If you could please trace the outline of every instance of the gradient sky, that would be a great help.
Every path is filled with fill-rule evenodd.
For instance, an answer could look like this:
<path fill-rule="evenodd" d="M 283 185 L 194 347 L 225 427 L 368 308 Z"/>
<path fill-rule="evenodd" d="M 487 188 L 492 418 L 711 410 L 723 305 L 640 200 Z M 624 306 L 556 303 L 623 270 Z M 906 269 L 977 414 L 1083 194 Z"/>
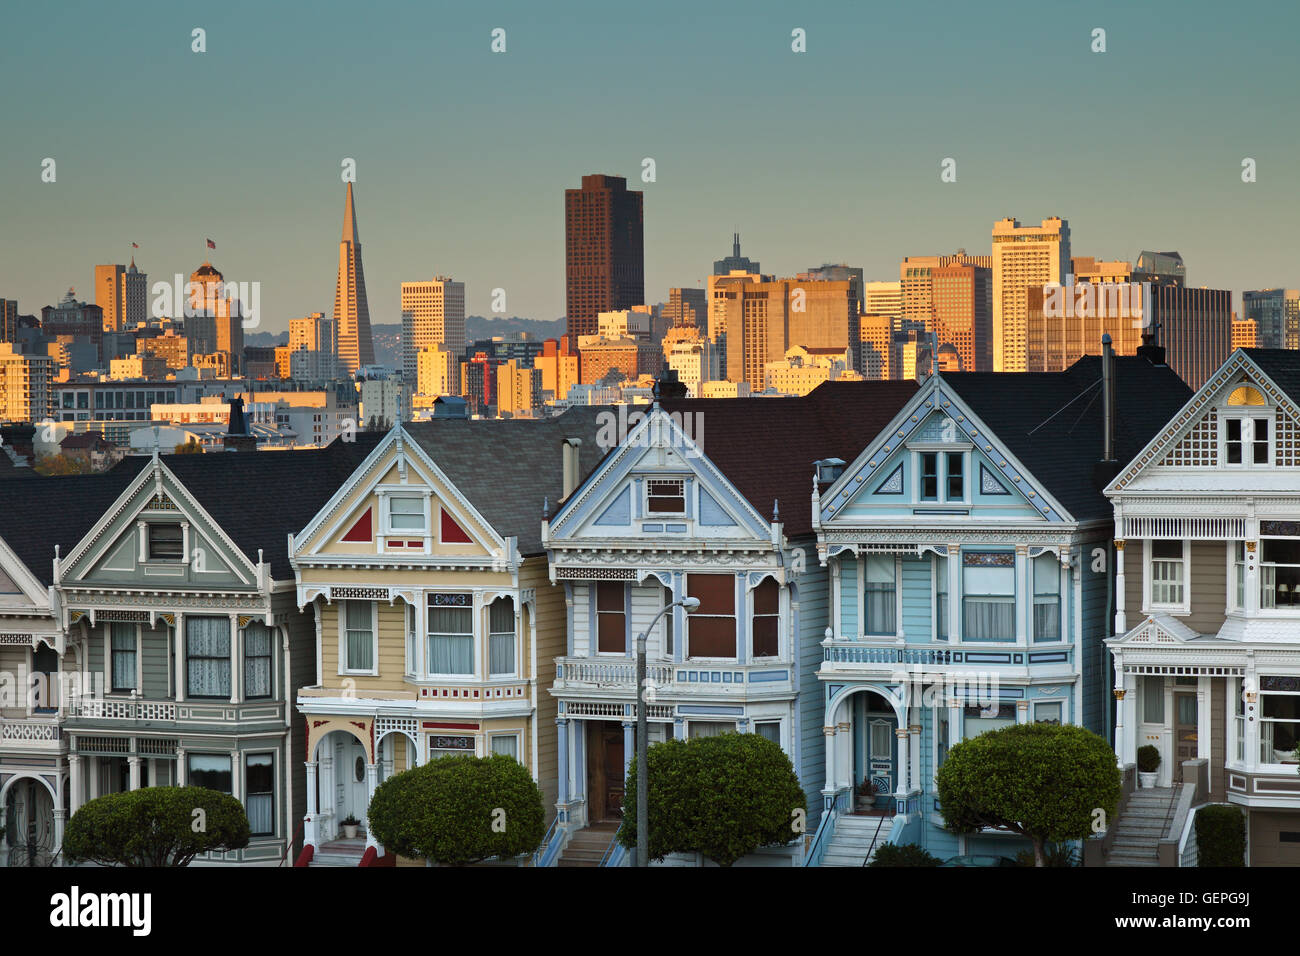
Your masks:
<path fill-rule="evenodd" d="M 1181 251 L 1191 285 L 1241 289 L 1300 284 L 1294 255 L 1300 127 L 1295 114 L 1297 3 L 1178 2 L 1044 3 L 681 2 L 209 3 L 7 3 L 1 115 L 0 293 L 34 314 L 72 287 L 93 302 L 92 266 L 135 256 L 152 281 L 191 271 L 208 253 L 229 280 L 262 282 L 262 331 L 283 331 L 289 318 L 332 307 L 343 204 L 342 157 L 357 159 L 356 200 L 372 322 L 399 321 L 399 282 L 445 274 L 466 282 L 467 313 L 489 314 L 492 288 L 507 290 L 507 314 L 550 319 L 564 313 L 563 190 L 593 171 L 625 176 L 645 193 L 646 295 L 659 302 L 673 285 L 700 285 L 739 229 L 745 254 L 782 276 L 828 261 L 862 265 L 871 279 L 897 279 L 900 256 L 989 251 L 991 223 L 1008 214 L 1030 224 L 1054 213 L 1070 220 L 1074 254 L 1133 260 L 1141 249 Z M 1258 161 L 1258 183 L 1241 183 L 1242 157 Z M 957 183 L 940 183 L 939 162 L 957 159 Z M 656 159 L 657 182 L 640 184 L 641 158 Z M 507 53 L 489 52 L 492 28 L 507 30 Z M 207 53 L 190 52 L 192 28 L 207 29 Z M 1107 29 L 1107 53 L 1090 52 L 1092 28 Z M 40 182 L 42 158 L 57 159 L 57 183 Z M 807 53 L 790 52 L 794 27 L 807 30 Z"/>

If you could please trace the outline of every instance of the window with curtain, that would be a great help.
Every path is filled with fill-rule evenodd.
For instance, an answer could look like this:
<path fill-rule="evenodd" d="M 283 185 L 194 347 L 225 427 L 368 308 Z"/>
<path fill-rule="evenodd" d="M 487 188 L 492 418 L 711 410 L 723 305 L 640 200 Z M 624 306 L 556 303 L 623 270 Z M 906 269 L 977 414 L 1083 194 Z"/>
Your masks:
<path fill-rule="evenodd" d="M 1016 723 L 1016 703 L 1000 703 L 994 702 L 986 706 L 969 705 L 964 708 L 963 713 L 964 739 L 969 739 L 986 732 L 1008 726 Z"/>
<path fill-rule="evenodd" d="M 1233 608 L 1244 609 L 1245 585 L 1245 571 L 1246 567 L 1245 554 L 1245 541 L 1235 541 L 1228 544 L 1232 558 L 1233 576 L 1230 593 L 1234 595 Z"/>
<path fill-rule="evenodd" d="M 269 698 L 272 694 L 272 658 L 273 652 L 272 629 L 264 624 L 253 622 L 244 629 L 244 645 L 245 679 L 244 694 L 248 699 Z"/>
<path fill-rule="evenodd" d="M 345 628 L 345 671 L 370 671 L 374 669 L 374 607 L 373 602 L 348 600 L 344 602 Z"/>
<path fill-rule="evenodd" d="M 274 834 L 274 759 L 271 753 L 247 755 L 245 764 L 246 796 L 245 806 L 250 828 L 250 834 L 254 836 L 269 836 Z"/>
<path fill-rule="evenodd" d="M 711 737 L 720 736 L 725 733 L 736 733 L 736 724 L 732 722 L 708 721 L 693 721 L 688 722 L 688 734 L 689 738 Z"/>
<path fill-rule="evenodd" d="M 1061 724 L 1063 707 L 1061 702 L 1034 702 L 1034 710 L 1033 719 L 1035 723 L 1041 723 L 1055 725 Z"/>
<path fill-rule="evenodd" d="M 1262 538 L 1259 545 L 1260 555 L 1260 608 L 1265 609 L 1281 609 L 1293 610 L 1300 606 L 1300 538 Z"/>
<path fill-rule="evenodd" d="M 428 610 L 428 666 L 430 674 L 461 675 L 470 675 L 474 674 L 473 613 L 470 606 L 439 606 L 431 604 Z"/>
<path fill-rule="evenodd" d="M 625 584 L 620 581 L 597 581 L 596 585 L 597 637 L 597 651 L 601 653 L 626 653 Z"/>
<path fill-rule="evenodd" d="M 665 659 L 671 660 L 674 653 L 674 619 L 677 613 L 677 609 L 672 609 L 663 615 L 661 626 L 663 643 L 662 642 L 663 655 Z M 670 588 L 664 586 L 662 594 L 662 606 L 667 607 L 674 599 L 673 594 Z"/>
<path fill-rule="evenodd" d="M 730 574 L 687 574 L 688 595 L 700 599 L 700 606 L 687 617 L 688 657 L 693 658 L 736 658 L 735 576 Z"/>
<path fill-rule="evenodd" d="M 232 779 L 232 765 L 230 755 L 191 753 L 187 755 L 187 785 L 203 787 L 231 795 Z"/>
<path fill-rule="evenodd" d="M 1015 577 L 1014 554 L 1008 552 L 973 552 L 963 555 L 963 641 L 1015 641 Z"/>
<path fill-rule="evenodd" d="M 1045 553 L 1033 559 L 1032 567 L 1034 600 L 1033 607 L 1033 641 L 1056 641 L 1061 639 L 1061 623 L 1060 564 L 1056 556 L 1050 553 Z"/>
<path fill-rule="evenodd" d="M 1149 542 L 1151 550 L 1150 570 L 1151 574 L 1151 600 L 1153 605 L 1173 606 L 1180 607 L 1184 600 L 1184 581 L 1185 575 L 1183 541 L 1153 540 Z"/>
<path fill-rule="evenodd" d="M 414 675 L 416 671 L 416 664 L 415 660 L 416 652 L 416 632 L 415 609 L 411 604 L 405 605 L 406 645 L 405 651 L 406 671 L 407 675 Z"/>
<path fill-rule="evenodd" d="M 1163 678 L 1146 676 L 1142 677 L 1143 719 L 1145 723 L 1164 724 L 1164 695 Z"/>
<path fill-rule="evenodd" d="M 388 498 L 389 508 L 389 526 L 391 531 L 400 532 L 425 533 L 427 527 L 424 511 L 424 498 L 416 496 L 396 496 Z"/>
<path fill-rule="evenodd" d="M 872 635 L 892 635 L 896 633 L 896 566 L 894 554 L 882 555 L 868 555 L 865 560 L 865 602 L 866 612 L 865 633 Z"/>
<path fill-rule="evenodd" d="M 491 753 L 496 754 L 502 754 L 510 757 L 518 761 L 519 757 L 518 750 L 518 738 L 516 734 L 491 736 L 490 741 Z"/>
<path fill-rule="evenodd" d="M 1268 764 L 1294 764 L 1300 761 L 1300 679 L 1288 676 L 1263 676 L 1259 678 L 1260 694 L 1260 762 Z M 1183 723 L 1196 723 L 1194 709 L 1189 720 L 1179 720 Z M 1195 698 L 1186 694 L 1182 699 L 1190 701 L 1194 707 Z"/>
<path fill-rule="evenodd" d="M 515 674 L 515 652 L 516 642 L 514 601 L 508 597 L 498 597 L 489 607 L 489 675 L 494 676 L 506 676 Z"/>
<path fill-rule="evenodd" d="M 776 657 L 779 651 L 779 586 L 775 580 L 769 577 L 765 579 L 753 590 L 752 657 Z"/>
<path fill-rule="evenodd" d="M 211 617 L 186 617 L 187 696 L 195 698 L 231 698 L 231 635 L 229 618 Z"/>
<path fill-rule="evenodd" d="M 112 691 L 128 691 L 138 689 L 137 676 L 137 644 L 136 625 L 128 623 L 110 623 Z"/>
<path fill-rule="evenodd" d="M 781 742 L 780 737 L 780 721 L 760 721 L 755 723 L 755 732 L 779 746 Z"/>
<path fill-rule="evenodd" d="M 948 557 L 936 554 L 932 556 L 935 580 L 935 635 L 938 640 L 948 640 L 949 634 Z"/>

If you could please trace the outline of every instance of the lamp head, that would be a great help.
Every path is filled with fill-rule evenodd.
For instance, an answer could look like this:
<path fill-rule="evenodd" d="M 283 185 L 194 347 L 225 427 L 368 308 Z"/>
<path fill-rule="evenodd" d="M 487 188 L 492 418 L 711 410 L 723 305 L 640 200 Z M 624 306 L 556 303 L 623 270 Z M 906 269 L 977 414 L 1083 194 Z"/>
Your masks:
<path fill-rule="evenodd" d="M 700 599 L 693 597 L 686 597 L 680 602 L 683 607 L 688 613 L 697 609 L 700 605 Z"/>

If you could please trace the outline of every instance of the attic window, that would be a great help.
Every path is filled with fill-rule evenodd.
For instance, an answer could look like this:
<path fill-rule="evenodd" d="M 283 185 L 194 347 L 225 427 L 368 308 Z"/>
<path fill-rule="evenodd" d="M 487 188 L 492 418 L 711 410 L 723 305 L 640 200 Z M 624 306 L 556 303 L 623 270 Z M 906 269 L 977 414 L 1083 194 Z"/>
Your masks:
<path fill-rule="evenodd" d="M 685 512 L 685 500 L 684 479 L 653 479 L 647 481 L 647 513 L 657 513 L 680 514 Z"/>
<path fill-rule="evenodd" d="M 179 560 L 183 558 L 183 533 L 180 524 L 149 523 L 148 528 L 148 554 L 150 560 Z"/>
<path fill-rule="evenodd" d="M 1227 402 L 1228 406 L 1262 406 L 1266 404 L 1263 396 L 1258 390 L 1250 386 L 1243 385 L 1236 388 L 1230 395 Z"/>

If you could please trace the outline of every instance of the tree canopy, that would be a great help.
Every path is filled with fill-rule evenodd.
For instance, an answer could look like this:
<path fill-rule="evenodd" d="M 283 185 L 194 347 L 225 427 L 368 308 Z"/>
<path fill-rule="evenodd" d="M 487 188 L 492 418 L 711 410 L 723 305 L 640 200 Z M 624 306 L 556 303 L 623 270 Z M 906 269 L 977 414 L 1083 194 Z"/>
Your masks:
<path fill-rule="evenodd" d="M 1098 823 L 1103 828 L 1115 813 L 1121 790 L 1121 774 L 1113 751 L 1104 739 L 1083 728 L 1070 725 L 1027 724 L 1004 727 L 953 745 L 937 775 L 940 806 L 947 828 L 954 833 L 971 833 L 987 826 L 1027 837 L 1033 842 L 1036 866 L 1046 866 L 1045 843 L 1087 838 Z"/>
<path fill-rule="evenodd" d="M 235 797 L 207 787 L 150 787 L 98 797 L 84 804 L 69 821 L 61 850 L 71 862 L 87 862 L 134 867 L 187 866 L 198 853 L 244 848 L 249 843 L 250 827 L 242 804 Z"/>
<path fill-rule="evenodd" d="M 762 846 L 787 844 L 802 833 L 807 800 L 791 762 L 779 745 L 758 734 L 732 734 L 683 740 L 675 739 L 651 745 L 647 752 L 649 795 L 648 804 L 649 856 L 657 860 L 673 852 L 697 852 L 725 867 Z M 626 782 L 622 824 L 617 837 L 626 848 L 636 846 L 636 794 L 637 762 L 633 760 Z"/>
<path fill-rule="evenodd" d="M 368 808 L 370 830 L 387 852 L 460 866 L 492 857 L 510 858 L 536 850 L 545 834 L 545 818 L 542 793 L 526 768 L 509 756 L 497 754 L 488 757 L 446 756 L 391 777 L 378 786 Z"/>

